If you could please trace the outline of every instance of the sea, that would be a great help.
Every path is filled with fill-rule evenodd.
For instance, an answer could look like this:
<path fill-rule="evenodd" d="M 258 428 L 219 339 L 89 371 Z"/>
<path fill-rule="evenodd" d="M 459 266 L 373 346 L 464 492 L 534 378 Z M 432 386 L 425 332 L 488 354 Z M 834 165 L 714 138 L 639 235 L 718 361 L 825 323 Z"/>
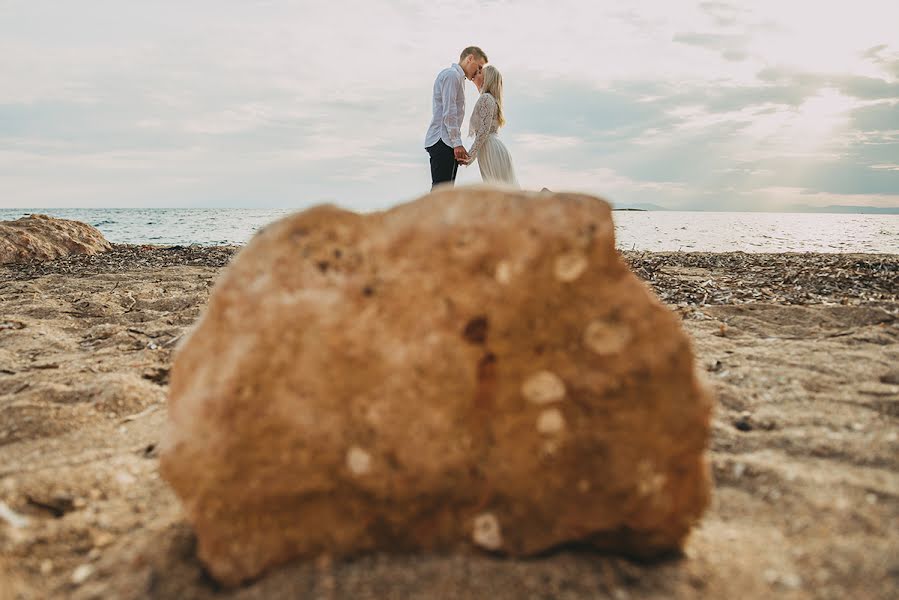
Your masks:
<path fill-rule="evenodd" d="M 795 213 L 640 211 L 614 211 L 617 247 L 624 250 L 655 251 L 713 252 L 739 251 L 757 253 L 802 252 L 899 254 L 899 215 Z M 244 245 L 263 226 L 291 213 L 294 209 L 195 208 L 96 208 L 84 209 L 72 208 L 32 209 L 0 209 L 0 221 L 16 219 L 34 213 L 86 222 L 98 228 L 113 243 L 168 245 Z"/>

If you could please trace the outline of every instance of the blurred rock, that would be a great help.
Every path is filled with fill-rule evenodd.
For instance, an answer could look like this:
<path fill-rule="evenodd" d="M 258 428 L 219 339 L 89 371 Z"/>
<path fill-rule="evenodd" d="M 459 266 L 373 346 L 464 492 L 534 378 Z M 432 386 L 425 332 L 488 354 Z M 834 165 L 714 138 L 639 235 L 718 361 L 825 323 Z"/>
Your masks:
<path fill-rule="evenodd" d="M 677 550 L 708 503 L 710 482 L 706 457 L 711 399 L 696 378 L 692 349 L 676 315 L 661 304 L 616 255 L 609 205 L 589 196 L 471 188 L 440 191 L 383 213 L 360 215 L 325 205 L 286 218 L 263 229 L 224 271 L 197 326 L 178 349 L 171 373 L 168 428 L 161 446 L 160 471 L 179 496 L 198 537 L 200 557 L 219 581 L 234 586 L 294 557 L 345 556 L 368 551 L 406 552 L 480 548 L 503 555 L 528 556 L 571 542 L 646 558 Z"/>

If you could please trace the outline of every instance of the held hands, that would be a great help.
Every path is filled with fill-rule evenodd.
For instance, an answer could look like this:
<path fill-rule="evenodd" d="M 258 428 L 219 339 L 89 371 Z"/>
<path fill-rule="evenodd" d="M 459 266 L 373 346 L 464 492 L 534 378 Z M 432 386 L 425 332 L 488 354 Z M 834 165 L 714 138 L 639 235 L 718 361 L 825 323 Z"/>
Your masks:
<path fill-rule="evenodd" d="M 465 165 L 470 164 L 471 160 L 464 146 L 460 146 L 454 147 L 454 154 L 456 161 L 460 163 Z"/>

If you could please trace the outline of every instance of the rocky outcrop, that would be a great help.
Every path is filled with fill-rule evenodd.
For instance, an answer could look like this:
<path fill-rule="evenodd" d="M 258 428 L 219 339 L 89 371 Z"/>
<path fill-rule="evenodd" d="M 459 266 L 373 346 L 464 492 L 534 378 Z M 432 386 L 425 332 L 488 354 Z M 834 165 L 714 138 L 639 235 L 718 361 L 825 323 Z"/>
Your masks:
<path fill-rule="evenodd" d="M 0 264 L 50 260 L 73 254 L 96 254 L 111 249 L 111 245 L 96 228 L 85 223 L 35 214 L 12 221 L 0 221 Z"/>
<path fill-rule="evenodd" d="M 361 215 L 326 206 L 292 215 L 263 229 L 224 271 L 197 326 L 177 352 L 170 377 L 170 421 L 161 449 L 161 472 L 179 496 L 198 537 L 200 557 L 219 581 L 234 585 L 295 557 L 346 556 L 374 550 L 393 552 L 479 549 L 504 555 L 529 556 L 571 542 L 648 558 L 678 549 L 709 501 L 710 485 L 705 455 L 712 401 L 696 377 L 691 346 L 677 319 L 625 265 L 616 253 L 609 205 L 591 196 L 472 188 L 439 191 L 383 213 Z"/>

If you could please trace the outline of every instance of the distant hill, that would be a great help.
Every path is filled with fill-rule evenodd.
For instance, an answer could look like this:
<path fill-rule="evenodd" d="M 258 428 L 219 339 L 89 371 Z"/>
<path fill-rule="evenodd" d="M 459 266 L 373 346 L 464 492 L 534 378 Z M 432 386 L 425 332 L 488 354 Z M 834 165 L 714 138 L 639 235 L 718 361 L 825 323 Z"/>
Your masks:
<path fill-rule="evenodd" d="M 787 210 L 791 212 L 818 213 L 834 213 L 857 214 L 899 214 L 899 206 L 895 207 L 852 206 L 848 205 L 832 205 L 821 207 L 816 207 L 804 205 L 792 205 Z"/>
<path fill-rule="evenodd" d="M 666 211 L 670 209 L 657 205 L 649 203 L 634 203 L 632 204 L 613 205 L 613 210 L 624 210 L 647 211 Z"/>

